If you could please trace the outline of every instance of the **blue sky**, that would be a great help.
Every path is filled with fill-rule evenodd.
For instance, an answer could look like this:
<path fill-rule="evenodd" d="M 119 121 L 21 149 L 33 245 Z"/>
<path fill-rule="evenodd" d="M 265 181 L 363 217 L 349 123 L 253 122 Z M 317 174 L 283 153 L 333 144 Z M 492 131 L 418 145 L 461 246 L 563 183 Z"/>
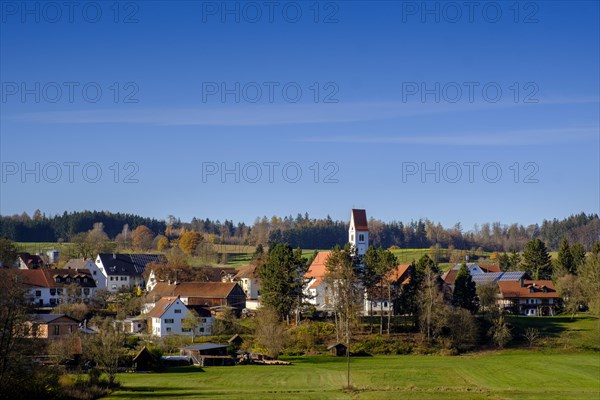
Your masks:
<path fill-rule="evenodd" d="M 287 215 L 308 212 L 312 216 L 348 219 L 350 207 L 367 208 L 369 216 L 386 220 L 432 219 L 448 226 L 460 221 L 467 230 L 477 223 L 497 221 L 527 224 L 580 212 L 599 212 L 600 196 L 600 14 L 598 2 L 476 2 L 470 10 L 461 2 L 309 2 L 201 2 L 77 2 L 72 10 L 61 3 L 1 2 L 0 27 L 0 154 L 2 165 L 0 212 L 5 215 L 40 209 L 48 214 L 87 209 L 130 212 L 160 218 L 173 214 L 185 221 L 195 217 L 251 222 L 258 216 Z"/>

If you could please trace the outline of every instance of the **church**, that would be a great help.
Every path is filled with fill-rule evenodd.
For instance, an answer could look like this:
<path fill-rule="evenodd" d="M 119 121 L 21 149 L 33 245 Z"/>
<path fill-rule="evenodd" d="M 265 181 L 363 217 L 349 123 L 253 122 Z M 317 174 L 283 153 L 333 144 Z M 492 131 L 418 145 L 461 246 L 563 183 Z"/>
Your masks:
<path fill-rule="evenodd" d="M 319 251 L 304 276 L 307 282 L 304 291 L 308 298 L 307 302 L 315 306 L 318 311 L 326 311 L 330 309 L 329 299 L 327 285 L 324 279 L 327 271 L 325 266 L 327 259 L 331 252 L 329 251 Z M 365 255 L 369 245 L 368 221 L 365 209 L 352 209 L 351 214 L 348 235 L 348 241 L 351 245 L 356 255 L 361 256 Z"/>

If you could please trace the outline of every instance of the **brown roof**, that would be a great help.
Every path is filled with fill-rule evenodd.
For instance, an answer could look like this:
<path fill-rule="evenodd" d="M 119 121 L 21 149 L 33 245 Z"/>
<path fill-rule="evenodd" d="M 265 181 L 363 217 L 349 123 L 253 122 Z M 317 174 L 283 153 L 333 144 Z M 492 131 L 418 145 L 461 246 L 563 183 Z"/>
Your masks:
<path fill-rule="evenodd" d="M 366 210 L 362 209 L 352 209 L 352 221 L 354 221 L 354 224 L 356 231 L 368 231 L 368 225 L 366 213 Z"/>
<path fill-rule="evenodd" d="M 485 272 L 489 273 L 490 272 L 501 272 L 499 266 L 491 264 L 487 265 L 483 265 L 479 264 L 480 268 Z"/>
<path fill-rule="evenodd" d="M 395 267 L 390 271 L 388 273 L 388 278 L 389 278 L 391 282 L 396 282 L 402 279 L 403 281 L 407 279 L 406 276 L 407 273 L 409 268 L 410 268 L 411 264 L 400 264 Z"/>
<path fill-rule="evenodd" d="M 234 279 L 251 278 L 257 277 L 256 276 L 256 272 L 257 266 L 255 265 L 250 264 L 246 265 L 243 265 L 238 268 L 237 273 L 234 277 Z"/>
<path fill-rule="evenodd" d="M 519 281 L 499 281 L 498 284 L 502 298 L 558 298 L 558 296 L 551 280 L 525 280 L 522 287 Z"/>
<path fill-rule="evenodd" d="M 39 268 L 41 269 L 29 270 L 17 270 L 16 272 L 22 283 L 29 286 L 47 288 L 65 287 L 73 283 L 77 284 L 82 287 L 95 287 L 96 285 L 89 270 L 85 269 L 81 269 L 77 270 L 73 269 L 53 269 Z M 58 283 L 55 278 L 60 278 Z M 87 282 L 82 281 L 87 277 Z"/>
<path fill-rule="evenodd" d="M 161 318 L 162 316 L 171 305 L 180 299 L 177 295 L 176 297 L 163 297 L 155 303 L 155 306 L 147 315 L 148 318 Z"/>
<path fill-rule="evenodd" d="M 459 270 L 456 269 L 452 269 L 448 271 L 442 277 L 446 284 L 452 285 L 455 282 L 457 274 L 458 274 Z"/>
<path fill-rule="evenodd" d="M 326 274 L 326 268 L 325 264 L 328 258 L 332 251 L 322 251 L 318 252 L 315 258 L 312 262 L 308 270 L 303 277 L 310 279 L 315 278 L 323 278 Z"/>
<path fill-rule="evenodd" d="M 89 261 L 91 261 L 90 259 L 86 259 L 82 258 L 80 259 L 71 259 L 67 261 L 63 268 L 66 269 L 82 269 L 86 267 Z"/>
<path fill-rule="evenodd" d="M 158 282 L 154 289 L 149 293 L 150 299 L 153 296 L 158 296 L 162 297 L 169 296 L 191 297 L 208 298 L 227 298 L 228 296 L 237 284 L 234 282 L 183 282 L 175 284 L 170 284 L 166 282 Z"/>

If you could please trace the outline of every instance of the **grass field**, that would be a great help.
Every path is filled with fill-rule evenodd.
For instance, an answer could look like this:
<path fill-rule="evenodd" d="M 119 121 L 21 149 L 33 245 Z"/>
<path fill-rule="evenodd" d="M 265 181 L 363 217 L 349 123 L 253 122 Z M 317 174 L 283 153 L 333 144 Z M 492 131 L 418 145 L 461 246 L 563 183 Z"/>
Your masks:
<path fill-rule="evenodd" d="M 592 352 L 572 353 L 551 353 L 513 350 L 509 351 L 454 357 L 409 355 L 405 356 L 384 356 L 353 358 L 351 364 L 353 392 L 342 391 L 346 381 L 346 359 L 327 356 L 287 358 L 294 363 L 290 366 L 258 366 L 208 367 L 203 370 L 189 367 L 161 374 L 122 374 L 118 377 L 123 387 L 111 395 L 109 399 L 144 399 L 148 398 L 179 399 L 375 399 L 459 399 L 464 400 L 487 399 L 536 399 L 553 400 L 598 399 L 600 395 L 600 354 Z"/>

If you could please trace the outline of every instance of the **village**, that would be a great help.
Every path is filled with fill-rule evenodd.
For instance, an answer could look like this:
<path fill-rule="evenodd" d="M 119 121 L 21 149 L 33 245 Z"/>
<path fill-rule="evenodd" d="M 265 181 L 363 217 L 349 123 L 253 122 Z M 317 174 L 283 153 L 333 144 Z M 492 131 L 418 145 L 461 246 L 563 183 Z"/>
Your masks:
<path fill-rule="evenodd" d="M 237 317 L 253 315 L 261 306 L 261 281 L 256 264 L 243 265 L 238 268 L 215 268 L 205 281 L 179 281 L 175 275 L 166 280 L 159 278 L 150 266 L 168 262 L 163 254 L 116 254 L 99 254 L 92 259 L 71 259 L 60 270 L 45 266 L 40 256 L 20 254 L 15 264 L 15 280 L 27 287 L 29 297 L 36 311 L 27 323 L 29 335 L 50 339 L 58 339 L 78 334 L 96 334 L 87 322 L 93 315 L 85 315 L 83 320 L 55 312 L 55 308 L 66 303 L 91 304 L 99 293 L 106 293 L 108 297 L 133 291 L 142 301 L 138 311 L 112 322 L 126 334 L 161 338 L 172 335 L 199 337 L 212 336 L 215 320 L 227 309 Z M 538 316 L 554 316 L 561 300 L 551 280 L 535 280 L 522 271 L 503 272 L 493 263 L 464 262 L 473 283 L 478 286 L 491 285 L 495 288 L 495 307 L 515 315 Z M 403 286 L 408 286 L 415 269 L 414 263 L 394 265 L 379 281 L 367 288 L 360 284 L 359 314 L 366 317 L 381 316 L 398 316 L 397 296 L 390 296 L 384 288 L 387 284 L 394 293 L 401 293 Z M 310 307 L 320 317 L 333 317 L 336 298 L 328 275 L 327 261 L 332 251 L 318 251 L 302 277 L 304 303 L 296 305 L 306 310 Z M 355 259 L 364 264 L 369 244 L 369 230 L 366 210 L 352 209 L 349 223 L 348 240 Z M 204 344 L 199 348 L 187 346 L 180 348 L 180 352 L 191 363 L 206 365 L 206 359 L 195 357 L 193 353 L 223 357 L 228 344 Z M 457 264 L 441 275 L 444 287 L 452 291 L 462 264 Z M 230 360 L 220 362 L 233 364 L 236 360 L 233 354 Z M 346 346 L 342 346 L 345 355 Z"/>

